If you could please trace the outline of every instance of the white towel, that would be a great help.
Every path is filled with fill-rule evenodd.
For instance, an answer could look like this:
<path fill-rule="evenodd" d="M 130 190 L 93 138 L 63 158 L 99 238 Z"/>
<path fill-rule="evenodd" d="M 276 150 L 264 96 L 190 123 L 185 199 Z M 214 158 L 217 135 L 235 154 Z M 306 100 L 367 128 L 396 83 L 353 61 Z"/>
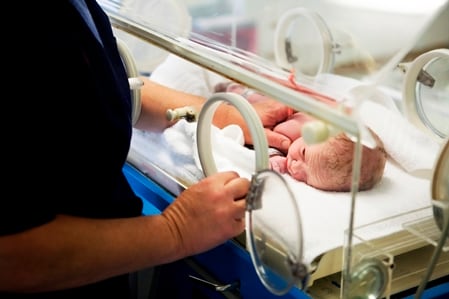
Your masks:
<path fill-rule="evenodd" d="M 430 178 L 441 145 L 434 139 L 427 135 L 409 122 L 400 114 L 374 101 L 364 101 L 359 108 L 359 113 L 361 118 L 365 125 L 371 128 L 380 138 L 384 144 L 385 149 L 389 156 L 394 160 L 405 170 L 410 173 L 417 175 L 423 175 L 428 178 Z"/>
<path fill-rule="evenodd" d="M 238 172 L 243 177 L 250 179 L 253 172 L 254 174 L 255 166 L 255 151 L 244 146 L 243 130 L 238 125 L 230 125 L 222 129 L 212 126 L 211 131 L 211 149 L 215 164 L 218 171 L 224 171 L 233 170 Z M 200 169 L 202 169 L 196 141 L 196 137 L 194 140 L 193 146 L 195 150 L 194 154 L 196 166 Z"/>
<path fill-rule="evenodd" d="M 344 233 L 349 224 L 350 202 L 350 192 L 331 192 L 318 190 L 294 179 L 289 175 L 283 174 L 294 195 L 300 210 L 304 248 L 304 262 L 311 262 L 320 255 L 330 250 L 344 245 Z M 364 225 L 403 213 L 431 205 L 430 186 L 431 181 L 411 175 L 388 160 L 383 178 L 372 190 L 359 192 L 356 200 L 356 218 L 355 226 Z M 195 141 L 196 124 L 181 120 L 174 126 L 165 130 L 162 134 L 144 133 L 135 130 L 132 141 L 133 154 L 152 162 L 159 166 L 170 174 L 189 184 L 193 184 L 204 176 L 200 168 Z M 213 126 L 212 133 L 213 137 L 212 150 L 218 171 L 235 170 L 239 172 L 241 176 L 250 177 L 255 169 L 255 152 L 242 146 L 238 131 L 232 128 L 221 130 Z M 265 224 L 271 231 L 278 232 L 283 239 L 292 241 L 291 247 L 295 246 L 298 235 L 293 219 L 287 218 L 281 205 L 275 196 L 270 204 L 270 213 Z M 393 219 L 387 227 L 375 229 L 372 233 L 372 237 L 382 237 L 402 229 L 402 223 Z M 144 162 L 140 167 L 145 170 Z"/>
<path fill-rule="evenodd" d="M 148 163 L 154 164 L 175 178 L 178 179 L 187 185 L 193 184 L 204 177 L 203 172 L 196 165 L 194 159 L 194 147 L 193 136 L 188 134 L 196 129 L 196 123 L 189 123 L 183 120 L 177 123 L 172 127 L 167 129 L 162 133 L 157 133 L 145 132 L 134 129 L 131 143 L 131 147 L 129 155 L 136 167 L 140 169 L 145 173 L 149 172 Z"/>
<path fill-rule="evenodd" d="M 303 232 L 305 253 L 304 260 L 310 262 L 319 255 L 344 244 L 344 231 L 348 228 L 351 203 L 351 197 L 349 192 L 334 192 L 322 191 L 297 181 L 287 174 L 283 175 L 292 191 L 299 207 Z M 431 202 L 430 189 L 430 181 L 413 175 L 405 171 L 390 160 L 387 164 L 383 178 L 372 190 L 360 192 L 357 194 L 355 227 L 364 225 L 400 214 L 429 206 Z M 231 135 L 226 129 L 221 130 L 213 126 L 211 143 L 213 154 L 218 171 L 235 170 L 243 177 L 251 177 L 255 170 L 255 151 L 245 148 L 239 138 L 239 130 L 233 127 Z M 279 204 L 280 200 L 276 194 L 283 194 L 274 190 L 273 203 L 265 203 L 269 208 L 268 214 L 264 216 L 265 224 L 268 230 L 279 233 L 280 238 L 293 241 L 290 245 L 294 248 L 298 235 L 295 219 L 290 219 L 287 215 L 286 207 Z M 374 227 L 370 237 L 381 237 L 402 230 L 402 224 L 401 219 L 392 219 L 386 227 Z M 197 152 L 195 160 L 199 168 Z"/>

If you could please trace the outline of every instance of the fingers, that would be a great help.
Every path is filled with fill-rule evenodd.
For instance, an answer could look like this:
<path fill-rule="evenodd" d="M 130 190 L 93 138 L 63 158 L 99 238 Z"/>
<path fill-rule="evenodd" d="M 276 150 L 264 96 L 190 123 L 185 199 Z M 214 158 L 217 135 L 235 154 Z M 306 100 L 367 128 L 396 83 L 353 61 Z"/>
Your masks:
<path fill-rule="evenodd" d="M 238 200 L 234 202 L 235 210 L 233 211 L 235 211 L 233 216 L 234 220 L 239 221 L 243 221 L 246 213 L 246 201 L 244 200 Z"/>
<path fill-rule="evenodd" d="M 230 191 L 233 195 L 234 200 L 233 204 L 234 206 L 233 217 L 236 222 L 238 222 L 238 227 L 244 229 L 244 219 L 246 212 L 246 201 L 245 199 L 249 190 L 250 182 L 247 178 L 237 178 L 230 181 L 226 186 Z"/>
<path fill-rule="evenodd" d="M 267 138 L 268 144 L 271 147 L 273 147 L 279 150 L 284 153 L 287 153 L 289 148 L 291 144 L 291 140 L 289 138 L 282 134 L 273 131 L 269 129 L 265 129 L 265 133 Z"/>
<path fill-rule="evenodd" d="M 246 178 L 241 177 L 235 172 L 232 171 L 228 172 L 224 172 L 220 173 L 224 181 L 224 185 L 225 193 L 230 195 L 233 200 L 232 206 L 232 218 L 239 222 L 244 220 L 245 213 L 246 209 L 246 203 L 245 199 L 247 195 L 250 185 L 250 181 Z"/>
<path fill-rule="evenodd" d="M 287 157 L 281 156 L 273 156 L 269 158 L 269 160 L 270 168 L 275 171 L 281 173 L 286 173 L 287 171 Z"/>
<path fill-rule="evenodd" d="M 180 247 L 185 249 L 182 251 L 189 255 L 198 253 L 211 248 L 243 232 L 245 227 L 246 202 L 245 198 L 249 190 L 250 182 L 248 179 L 240 177 L 238 173 L 234 171 L 225 171 L 216 173 L 207 177 L 183 191 L 170 206 L 165 209 L 163 213 L 176 237 L 176 241 L 181 243 Z"/>
<path fill-rule="evenodd" d="M 248 179 L 239 177 L 236 177 L 225 184 L 225 188 L 229 190 L 228 191 L 233 196 L 234 200 L 238 200 L 243 199 L 246 197 L 249 187 L 250 183 Z"/>

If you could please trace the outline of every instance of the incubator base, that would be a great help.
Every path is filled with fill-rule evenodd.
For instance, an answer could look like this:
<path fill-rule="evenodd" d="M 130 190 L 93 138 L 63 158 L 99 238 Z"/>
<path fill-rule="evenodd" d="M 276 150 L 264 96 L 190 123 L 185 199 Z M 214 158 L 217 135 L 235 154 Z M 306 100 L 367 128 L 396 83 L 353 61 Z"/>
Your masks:
<path fill-rule="evenodd" d="M 431 244 L 426 246 L 395 256 L 390 298 L 401 298 L 395 295 L 412 289 L 419 285 L 423 276 L 434 248 Z M 312 286 L 307 290 L 313 299 L 341 299 L 341 272 L 336 273 L 323 277 L 314 281 Z M 449 252 L 443 252 L 433 274 L 430 283 L 439 279 L 449 282 Z M 341 259 L 341 255 L 335 251 L 335 257 Z"/>

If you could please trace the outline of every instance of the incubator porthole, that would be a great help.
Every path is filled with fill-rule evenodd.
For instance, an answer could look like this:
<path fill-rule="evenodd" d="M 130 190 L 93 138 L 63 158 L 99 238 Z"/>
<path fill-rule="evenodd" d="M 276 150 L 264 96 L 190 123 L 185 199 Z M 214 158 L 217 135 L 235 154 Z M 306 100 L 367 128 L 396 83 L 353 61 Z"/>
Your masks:
<path fill-rule="evenodd" d="M 240 113 L 248 126 L 253 142 L 255 153 L 255 171 L 267 169 L 269 164 L 268 159 L 268 144 L 261 121 L 255 110 L 247 100 L 240 95 L 233 93 L 227 93 L 223 92 L 212 95 L 204 104 L 198 116 L 197 133 L 197 144 L 198 154 L 202 170 L 207 177 L 217 172 L 217 168 L 212 149 L 211 134 L 212 120 L 216 110 L 221 103 L 226 102 L 234 106 Z"/>
<path fill-rule="evenodd" d="M 252 177 L 251 186 L 247 196 L 246 235 L 247 245 L 256 271 L 260 279 L 267 289 L 278 295 L 286 294 L 294 285 L 307 288 L 308 268 L 302 262 L 302 231 L 300 215 L 296 200 L 286 181 L 280 174 L 268 169 L 268 145 L 260 120 L 249 102 L 240 95 L 229 93 L 217 93 L 208 99 L 201 110 L 198 118 L 197 133 L 197 144 L 199 157 L 203 172 L 207 176 L 217 172 L 217 167 L 212 153 L 210 137 L 213 116 L 218 106 L 223 102 L 227 102 L 235 107 L 242 115 L 249 128 L 253 141 L 256 158 L 255 173 Z M 297 239 L 291 240 L 282 233 L 288 227 Z M 273 221 L 279 214 L 284 215 L 281 219 Z"/>
<path fill-rule="evenodd" d="M 434 174 L 432 180 L 431 193 L 432 191 L 432 199 L 435 201 L 433 207 L 433 212 L 436 223 L 440 230 L 443 230 L 444 226 L 444 223 L 449 223 L 449 138 L 443 146 L 435 167 Z"/>
<path fill-rule="evenodd" d="M 419 107 L 418 112 L 421 118 L 428 127 L 436 134 L 441 137 L 449 136 L 449 56 L 447 57 L 437 58 L 429 62 L 423 69 L 424 72 L 434 78 L 434 82 L 431 87 L 421 83 L 416 83 L 416 99 L 418 107 Z"/>
<path fill-rule="evenodd" d="M 252 179 L 252 187 L 246 201 L 250 203 L 246 218 L 246 232 L 247 246 L 257 273 L 264 286 L 273 294 L 282 295 L 286 293 L 294 286 L 304 289 L 307 288 L 309 273 L 307 266 L 302 262 L 303 244 L 301 220 L 296 200 L 286 181 L 280 174 L 270 170 L 264 170 L 256 173 Z M 292 239 L 287 236 L 298 236 Z M 283 218 L 275 217 L 282 214 Z"/>
<path fill-rule="evenodd" d="M 419 127 L 431 134 L 443 138 L 449 137 L 449 49 L 437 49 L 426 53 L 420 56 L 412 62 L 406 73 L 403 95 L 404 97 L 405 113 L 409 120 Z"/>
<path fill-rule="evenodd" d="M 385 292 L 388 280 L 388 272 L 386 266 L 382 262 L 382 261 L 376 258 L 372 258 L 363 261 L 358 264 L 352 272 L 351 277 L 351 282 L 350 293 L 349 298 L 365 299 L 376 298 L 382 298 L 382 296 Z"/>
<path fill-rule="evenodd" d="M 319 14 L 304 8 L 297 8 L 288 11 L 281 16 L 277 25 L 275 33 L 275 43 L 274 48 L 276 63 L 282 68 L 293 71 L 298 75 L 303 75 L 307 77 L 314 77 L 321 73 L 329 72 L 333 69 L 334 55 L 333 51 L 334 47 L 332 35 L 326 24 Z"/>

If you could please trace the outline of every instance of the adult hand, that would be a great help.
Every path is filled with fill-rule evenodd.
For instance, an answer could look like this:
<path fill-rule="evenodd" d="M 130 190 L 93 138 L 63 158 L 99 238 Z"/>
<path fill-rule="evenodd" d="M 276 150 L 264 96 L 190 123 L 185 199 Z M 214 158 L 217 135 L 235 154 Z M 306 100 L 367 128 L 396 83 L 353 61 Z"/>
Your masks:
<path fill-rule="evenodd" d="M 273 129 L 274 132 L 281 134 L 288 137 L 292 142 L 301 137 L 302 135 L 302 128 L 304 124 L 315 119 L 313 117 L 305 113 L 300 112 L 296 112 L 288 117 L 285 121 L 276 125 Z"/>
<path fill-rule="evenodd" d="M 284 104 L 262 94 L 255 92 L 240 84 L 229 82 L 224 82 L 215 86 L 215 92 L 230 92 L 239 94 L 246 98 L 253 107 L 259 116 L 264 127 L 268 145 L 271 147 L 276 148 L 282 152 L 286 153 L 292 141 L 282 132 L 278 132 L 271 130 L 277 125 L 283 122 L 293 114 L 293 110 Z M 242 127 L 244 132 L 245 140 L 248 144 L 254 144 L 246 126 L 244 123 Z"/>
<path fill-rule="evenodd" d="M 210 249 L 243 232 L 245 227 L 245 223 L 244 219 L 246 208 L 246 201 L 244 200 L 248 191 L 250 183 L 248 179 L 239 177 L 238 173 L 231 171 L 213 174 L 191 186 L 180 194 L 177 198 L 162 214 L 166 219 L 175 240 L 179 242 L 178 246 L 180 251 L 188 255 L 196 254 Z"/>

